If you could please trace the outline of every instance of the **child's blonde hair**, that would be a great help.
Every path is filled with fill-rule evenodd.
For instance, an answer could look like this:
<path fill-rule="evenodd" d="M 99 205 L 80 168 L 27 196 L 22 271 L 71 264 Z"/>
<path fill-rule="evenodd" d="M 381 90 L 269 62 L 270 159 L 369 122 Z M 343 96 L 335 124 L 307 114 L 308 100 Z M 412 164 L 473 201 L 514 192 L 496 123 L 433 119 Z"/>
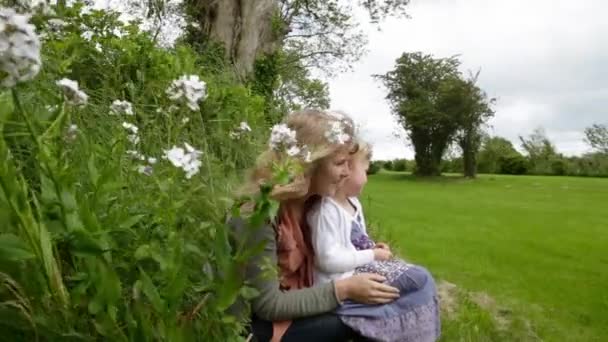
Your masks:
<path fill-rule="evenodd" d="M 290 129 L 295 131 L 298 145 L 305 146 L 310 153 L 310 157 L 307 161 L 301 160 L 303 172 L 295 177 L 289 184 L 276 186 L 270 195 L 276 200 L 300 199 L 306 197 L 309 193 L 312 176 L 322 160 L 341 150 L 346 150 L 351 153 L 356 153 L 358 148 L 357 141 L 355 137 L 355 125 L 351 118 L 344 114 L 318 110 L 301 110 L 288 115 L 283 121 Z M 285 157 L 285 153 L 276 151 L 269 148 L 258 157 L 256 164 L 249 174 L 248 180 L 242 190 L 242 194 L 256 194 L 259 190 L 259 186 L 272 178 L 272 166 Z M 331 142 L 326 134 L 330 128 L 331 124 L 338 121 L 343 123 L 344 133 L 351 137 L 345 144 Z"/>
<path fill-rule="evenodd" d="M 373 154 L 372 147 L 370 144 L 360 139 L 357 143 L 358 148 L 356 152 L 355 153 L 354 152 L 350 161 L 350 162 L 352 166 L 354 162 L 371 162 Z"/>

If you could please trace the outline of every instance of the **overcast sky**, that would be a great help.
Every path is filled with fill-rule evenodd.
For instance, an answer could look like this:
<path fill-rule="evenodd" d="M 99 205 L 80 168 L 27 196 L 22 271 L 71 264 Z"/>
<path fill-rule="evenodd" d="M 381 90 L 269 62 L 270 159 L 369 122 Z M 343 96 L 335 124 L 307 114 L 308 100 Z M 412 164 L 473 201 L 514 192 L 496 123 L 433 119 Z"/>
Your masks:
<path fill-rule="evenodd" d="M 579 154 L 589 150 L 582 141 L 584 128 L 594 123 L 608 123 L 608 1 L 594 0 L 507 0 L 412 0 L 409 11 L 411 18 L 389 20 L 381 25 L 382 31 L 366 27 L 369 38 L 369 53 L 355 66 L 353 72 L 343 74 L 329 81 L 333 108 L 345 111 L 354 117 L 362 126 L 364 136 L 374 144 L 375 159 L 413 158 L 413 148 L 406 146 L 403 138 L 395 138 L 393 134 L 399 130 L 385 99 L 385 89 L 369 75 L 384 73 L 393 67 L 395 59 L 403 52 L 421 51 L 445 58 L 459 53 L 463 71 L 481 69 L 479 84 L 489 95 L 498 99 L 495 118 L 491 120 L 490 133 L 508 138 L 519 148 L 518 135 L 527 135 L 536 127 L 543 127 L 560 152 L 568 155 Z"/>

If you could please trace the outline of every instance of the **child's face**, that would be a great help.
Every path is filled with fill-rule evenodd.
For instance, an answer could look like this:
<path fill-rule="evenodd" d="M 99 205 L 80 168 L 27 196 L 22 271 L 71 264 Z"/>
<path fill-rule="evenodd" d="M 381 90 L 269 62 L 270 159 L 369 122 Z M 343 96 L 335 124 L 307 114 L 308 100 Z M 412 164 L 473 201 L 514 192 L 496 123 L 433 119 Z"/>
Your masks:
<path fill-rule="evenodd" d="M 369 168 L 369 161 L 364 158 L 358 158 L 354 157 L 350 164 L 351 168 L 349 177 L 345 180 L 344 187 L 344 192 L 346 196 L 352 197 L 359 196 L 361 193 L 363 188 L 367 182 L 367 172 Z"/>

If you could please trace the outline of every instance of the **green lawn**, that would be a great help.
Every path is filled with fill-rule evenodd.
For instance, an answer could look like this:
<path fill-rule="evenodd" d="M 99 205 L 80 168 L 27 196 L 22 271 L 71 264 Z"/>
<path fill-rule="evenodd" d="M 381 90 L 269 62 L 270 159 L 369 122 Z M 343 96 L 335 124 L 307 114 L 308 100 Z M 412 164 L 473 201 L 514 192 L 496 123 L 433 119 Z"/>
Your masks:
<path fill-rule="evenodd" d="M 389 236 L 403 256 L 429 268 L 437 278 L 447 280 L 471 291 L 484 291 L 500 303 L 523 315 L 543 341 L 608 341 L 608 179 L 556 177 L 510 176 L 481 175 L 477 180 L 471 181 L 456 177 L 445 177 L 433 180 L 422 180 L 400 173 L 381 173 L 372 176 L 361 199 L 365 207 L 368 221 L 379 223 L 380 235 Z"/>

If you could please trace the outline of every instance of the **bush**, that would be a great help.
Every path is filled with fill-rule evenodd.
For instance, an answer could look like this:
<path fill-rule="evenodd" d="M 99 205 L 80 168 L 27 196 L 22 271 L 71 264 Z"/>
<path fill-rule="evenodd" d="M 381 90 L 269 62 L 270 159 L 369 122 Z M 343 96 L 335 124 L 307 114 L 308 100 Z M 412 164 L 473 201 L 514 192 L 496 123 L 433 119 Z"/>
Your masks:
<path fill-rule="evenodd" d="M 393 171 L 402 172 L 404 172 L 408 170 L 407 160 L 403 159 L 398 159 L 393 161 Z"/>
<path fill-rule="evenodd" d="M 384 169 L 389 171 L 393 171 L 394 168 L 393 161 L 385 161 L 383 167 Z"/>
<path fill-rule="evenodd" d="M 369 168 L 367 173 L 368 175 L 372 175 L 377 173 L 381 170 L 383 163 L 384 162 L 374 161 L 370 163 Z"/>
<path fill-rule="evenodd" d="M 528 169 L 528 163 L 526 159 L 522 156 L 518 155 L 512 155 L 510 156 L 500 157 L 499 160 L 500 169 L 500 173 L 503 174 L 521 175 L 526 173 Z"/>
<path fill-rule="evenodd" d="M 31 20 L 39 25 L 38 32 L 44 32 L 43 70 L 35 80 L 10 89 L 0 88 L 0 212 L 3 224 L 0 230 L 0 296 L 4 306 L 3 338 L 14 341 L 81 339 L 98 340 L 237 341 L 245 323 L 242 318 L 227 314 L 225 310 L 240 298 L 250 298 L 256 292 L 244 284 L 241 269 L 252 251 L 230 247 L 225 219 L 230 207 L 234 180 L 240 179 L 242 167 L 251 163 L 268 128 L 263 123 L 264 101 L 239 84 L 228 69 L 204 67 L 212 59 L 197 55 L 188 45 L 165 50 L 157 47 L 149 35 L 139 32 L 135 26 L 122 26 L 115 14 L 97 11 L 81 16 L 79 6 L 54 9 L 67 25 L 58 31 L 46 27 L 48 18 L 36 14 Z M 166 92 L 172 81 L 183 75 L 197 75 L 207 84 L 207 97 L 194 109 L 170 99 Z M 56 82 L 63 78 L 73 79 L 90 98 L 84 107 L 68 104 Z M 125 100 L 132 104 L 133 114 L 109 112 L 114 100 Z M 238 130 L 241 121 L 247 121 L 254 131 Z"/>

